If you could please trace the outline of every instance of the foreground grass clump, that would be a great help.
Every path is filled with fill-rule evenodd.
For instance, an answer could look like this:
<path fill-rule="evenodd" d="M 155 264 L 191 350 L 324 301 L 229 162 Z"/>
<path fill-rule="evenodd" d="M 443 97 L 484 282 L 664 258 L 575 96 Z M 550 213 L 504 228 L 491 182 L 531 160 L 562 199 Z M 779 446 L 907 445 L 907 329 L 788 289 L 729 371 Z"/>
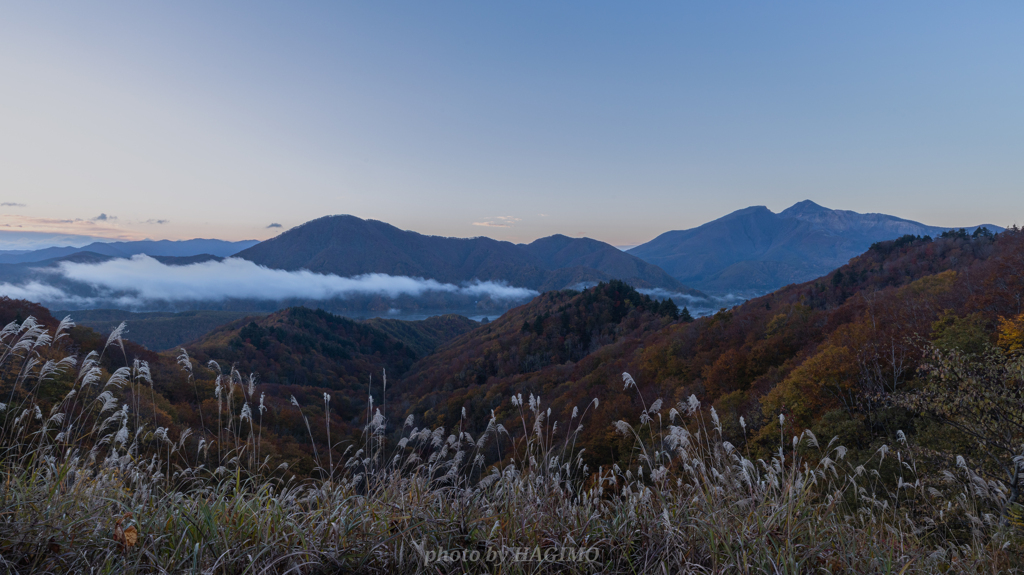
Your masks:
<path fill-rule="evenodd" d="M 930 475 L 919 470 L 903 435 L 865 462 L 848 462 L 843 446 L 820 443 L 809 431 L 792 438 L 780 435 L 778 452 L 769 460 L 751 460 L 722 438 L 718 417 L 693 398 L 672 408 L 657 400 L 630 422 L 618 421 L 614 429 L 633 450 L 628 460 L 609 469 L 590 470 L 574 441 L 590 406 L 573 413 L 569 422 L 553 422 L 537 397 L 514 398 L 523 428 L 509 431 L 494 418 L 478 438 L 459 429 L 419 429 L 408 419 L 395 446 L 387 448 L 385 411 L 371 409 L 363 439 L 340 461 L 320 459 L 317 479 L 288 479 L 286 470 L 268 468 L 259 455 L 260 425 L 255 386 L 231 371 L 218 381 L 218 432 L 153 428 L 144 414 L 149 372 L 143 361 L 107 373 L 100 366 L 104 354 L 118 349 L 116 331 L 103 351 L 80 358 L 60 356 L 65 323 L 52 335 L 31 319 L 0 331 L 0 369 L 4 399 L 0 437 L 0 566 L 9 573 L 387 573 L 391 572 L 592 573 L 1012 573 L 1020 570 L 1022 547 L 1019 518 L 1007 509 L 1008 489 L 1001 483 L 983 480 L 965 463 Z M 639 393 L 626 373 L 624 393 Z"/>

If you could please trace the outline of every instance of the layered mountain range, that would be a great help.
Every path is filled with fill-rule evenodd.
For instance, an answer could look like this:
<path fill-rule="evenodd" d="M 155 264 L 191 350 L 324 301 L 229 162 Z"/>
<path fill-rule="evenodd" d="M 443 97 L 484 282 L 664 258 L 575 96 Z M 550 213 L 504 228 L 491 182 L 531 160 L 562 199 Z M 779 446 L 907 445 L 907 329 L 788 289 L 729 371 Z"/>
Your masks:
<path fill-rule="evenodd" d="M 807 281 L 825 274 L 864 252 L 874 243 L 898 238 L 905 235 L 937 236 L 950 229 L 927 225 L 889 215 L 873 213 L 863 214 L 846 210 L 831 210 L 806 199 L 776 214 L 763 206 L 747 207 L 692 229 L 665 232 L 649 242 L 628 250 L 631 254 L 660 267 L 684 284 L 713 293 L 735 292 L 753 294 L 767 293 L 785 285 Z M 966 228 L 969 234 L 981 226 L 993 232 L 1003 231 L 997 226 L 987 224 Z"/>
<path fill-rule="evenodd" d="M 480 237 L 466 239 L 425 235 L 400 229 L 384 222 L 361 219 L 347 214 L 316 219 L 242 251 L 236 256 L 270 268 L 289 270 L 304 270 L 347 277 L 370 273 L 417 277 L 457 284 L 473 280 L 504 282 L 514 286 L 544 291 L 563 289 L 618 278 L 638 288 L 657 288 L 698 296 L 702 294 L 685 286 L 657 266 L 597 240 L 556 235 L 539 239 L 529 244 L 517 244 Z"/>
<path fill-rule="evenodd" d="M 583 287 L 617 279 L 643 291 L 676 298 L 680 304 L 711 311 L 736 301 L 824 275 L 879 242 L 906 236 L 937 236 L 949 230 L 887 215 L 829 209 L 805 200 L 777 214 L 762 206 L 748 207 L 692 229 L 667 232 L 626 252 L 598 240 L 554 235 L 523 245 L 484 237 L 458 238 L 424 235 L 382 222 L 346 215 L 326 216 L 306 223 L 263 242 L 206 240 L 93 243 L 82 248 L 63 247 L 23 252 L 0 252 L 0 294 L 43 302 L 66 309 L 126 307 L 136 311 L 224 310 L 269 312 L 291 305 L 307 305 L 347 313 L 396 309 L 478 311 L 492 317 L 542 292 Z M 986 224 L 966 229 L 967 234 L 981 228 L 996 232 L 1003 228 Z M 323 291 L 306 289 L 311 280 L 327 284 Z M 181 270 L 166 268 L 175 265 L 189 267 Z M 307 272 L 325 275 L 313 279 Z"/>
<path fill-rule="evenodd" d="M 186 257 L 204 254 L 220 257 L 229 257 L 260 242 L 256 240 L 246 240 L 234 242 L 214 239 L 192 239 L 179 241 L 165 240 L 148 240 L 124 242 L 95 242 L 82 247 L 53 247 L 29 251 L 19 250 L 0 251 L 0 264 L 13 264 L 43 262 L 86 252 L 108 257 L 125 258 L 140 254 L 156 257 Z"/>
<path fill-rule="evenodd" d="M 204 310 L 266 312 L 292 306 L 316 307 L 348 315 L 410 313 L 418 316 L 452 312 L 494 317 L 544 291 L 586 287 L 618 278 L 635 287 L 703 299 L 705 294 L 687 287 L 656 266 L 597 240 L 556 235 L 522 245 L 481 237 L 465 239 L 432 236 L 401 230 L 386 223 L 349 216 L 331 216 L 313 220 L 259 244 L 202 241 L 94 244 L 81 248 L 55 248 L 0 257 L 0 294 L 40 302 L 58 309 L 128 309 L 138 312 L 167 312 Z"/>

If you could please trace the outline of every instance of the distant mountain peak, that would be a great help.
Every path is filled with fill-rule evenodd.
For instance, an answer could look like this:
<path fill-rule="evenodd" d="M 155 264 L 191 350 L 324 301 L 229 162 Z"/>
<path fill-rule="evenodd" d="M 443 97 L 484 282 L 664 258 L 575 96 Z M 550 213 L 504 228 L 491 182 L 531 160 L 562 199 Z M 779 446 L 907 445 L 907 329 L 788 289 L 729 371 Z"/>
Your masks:
<path fill-rule="evenodd" d="M 710 223 L 717 221 L 740 219 L 750 217 L 768 217 L 777 215 L 764 205 L 759 205 L 740 209 L 732 212 Z"/>
<path fill-rule="evenodd" d="M 808 199 L 796 203 L 778 214 L 782 216 L 790 216 L 798 214 L 803 214 L 827 212 L 835 211 L 820 205 Z"/>
<path fill-rule="evenodd" d="M 828 209 L 810 200 L 802 200 L 777 214 L 762 205 L 744 208 L 692 229 L 666 232 L 648 243 L 632 248 L 628 252 L 662 268 L 679 281 L 702 290 L 723 293 L 767 293 L 790 283 L 799 283 L 825 274 L 865 251 L 875 242 L 895 239 L 905 235 L 939 235 L 948 228 L 930 226 L 891 215 Z M 985 226 L 994 231 L 1002 231 L 995 226 Z"/>

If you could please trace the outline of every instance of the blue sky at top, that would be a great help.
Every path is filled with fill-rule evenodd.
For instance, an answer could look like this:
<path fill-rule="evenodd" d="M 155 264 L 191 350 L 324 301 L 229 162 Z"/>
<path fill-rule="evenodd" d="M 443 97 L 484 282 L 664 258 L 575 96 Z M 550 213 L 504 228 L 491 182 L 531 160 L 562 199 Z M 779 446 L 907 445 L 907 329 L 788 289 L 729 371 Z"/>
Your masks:
<path fill-rule="evenodd" d="M 0 197 L 0 229 L 119 237 L 261 239 L 319 215 L 350 213 L 426 233 L 528 241 L 551 233 L 581 234 L 618 244 L 637 244 L 668 230 L 691 227 L 748 205 L 765 205 L 776 211 L 807 198 L 829 207 L 889 213 L 935 225 L 1024 222 L 1024 4 L 928 2 L 671 2 L 139 3 L 34 3 L 0 4 Z"/>

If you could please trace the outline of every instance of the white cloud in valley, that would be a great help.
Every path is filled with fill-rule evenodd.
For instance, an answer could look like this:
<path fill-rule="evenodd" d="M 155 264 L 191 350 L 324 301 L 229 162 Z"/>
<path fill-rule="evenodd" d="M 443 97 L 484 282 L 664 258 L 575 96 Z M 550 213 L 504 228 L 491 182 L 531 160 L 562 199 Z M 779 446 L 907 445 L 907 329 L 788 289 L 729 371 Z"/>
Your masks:
<path fill-rule="evenodd" d="M 21 299 L 36 302 L 51 302 L 84 303 L 84 298 L 77 297 L 69 295 L 59 288 L 36 281 L 31 281 L 21 285 L 16 285 L 5 282 L 0 284 L 0 296 L 5 296 L 14 299 Z"/>
<path fill-rule="evenodd" d="M 441 292 L 474 297 L 488 297 L 504 300 L 526 299 L 537 295 L 537 291 L 493 282 L 475 282 L 459 285 L 428 279 L 382 274 L 367 274 L 351 277 L 313 273 L 305 270 L 291 271 L 271 269 L 243 259 L 234 258 L 176 266 L 167 265 L 145 255 L 137 255 L 129 259 L 114 259 L 99 263 L 63 262 L 48 273 L 61 279 L 88 285 L 101 294 L 110 294 L 99 298 L 86 298 L 68 293 L 60 288 L 35 280 L 22 285 L 0 284 L 0 295 L 42 302 L 59 302 L 87 304 L 89 299 L 117 298 L 120 303 L 139 305 L 147 301 L 220 301 L 228 299 L 280 300 L 297 299 L 325 300 L 363 295 L 382 295 L 391 297 L 424 295 L 429 292 Z"/>

